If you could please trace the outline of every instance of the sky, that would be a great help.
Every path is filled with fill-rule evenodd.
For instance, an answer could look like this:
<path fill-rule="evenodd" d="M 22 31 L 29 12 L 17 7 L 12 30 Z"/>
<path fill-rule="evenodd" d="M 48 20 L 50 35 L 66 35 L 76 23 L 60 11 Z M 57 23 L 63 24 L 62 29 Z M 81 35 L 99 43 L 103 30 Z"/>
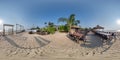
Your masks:
<path fill-rule="evenodd" d="M 14 24 L 12 25 L 19 24 L 23 25 L 27 28 L 29 28 L 33 26 L 34 23 L 34 26 L 44 27 L 46 25 L 43 23 L 48 22 L 54 22 L 55 25 L 60 25 L 65 23 L 58 23 L 58 19 L 61 17 L 66 17 L 67 19 L 70 15 L 71 14 L 75 14 L 75 16 L 76 20 L 80 20 L 80 24 L 78 24 L 82 27 L 93 27 L 97 25 L 99 25 L 105 27 L 105 29 L 113 30 L 114 29 L 120 29 L 120 24 L 119 26 L 116 22 L 119 18 L 120 20 L 120 0 L 0 0 L 0 20 L 2 20 L 4 24 Z M 2 29 L 2 26 L 0 26 L 0 29 Z"/>

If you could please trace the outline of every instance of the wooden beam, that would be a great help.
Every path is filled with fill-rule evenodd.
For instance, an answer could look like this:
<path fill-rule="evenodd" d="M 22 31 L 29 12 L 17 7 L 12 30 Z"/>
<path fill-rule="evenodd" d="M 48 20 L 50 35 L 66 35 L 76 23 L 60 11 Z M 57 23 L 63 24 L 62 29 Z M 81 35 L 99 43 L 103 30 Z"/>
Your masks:
<path fill-rule="evenodd" d="M 13 26 L 15 25 L 7 24 L 3 24 L 3 26 Z"/>
<path fill-rule="evenodd" d="M 8 24 L 3 24 L 3 36 L 5 36 L 5 27 L 8 26 L 8 27 L 12 27 L 12 34 L 14 34 L 14 25 Z"/>

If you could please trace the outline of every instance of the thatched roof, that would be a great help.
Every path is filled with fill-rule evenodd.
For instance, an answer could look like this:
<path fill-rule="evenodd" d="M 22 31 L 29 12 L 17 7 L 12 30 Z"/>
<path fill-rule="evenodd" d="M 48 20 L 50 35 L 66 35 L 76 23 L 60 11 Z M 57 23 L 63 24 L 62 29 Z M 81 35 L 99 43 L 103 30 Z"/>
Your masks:
<path fill-rule="evenodd" d="M 92 29 L 103 29 L 105 28 L 98 25 Z"/>
<path fill-rule="evenodd" d="M 77 26 L 71 26 L 71 28 L 79 29 L 81 27 Z"/>

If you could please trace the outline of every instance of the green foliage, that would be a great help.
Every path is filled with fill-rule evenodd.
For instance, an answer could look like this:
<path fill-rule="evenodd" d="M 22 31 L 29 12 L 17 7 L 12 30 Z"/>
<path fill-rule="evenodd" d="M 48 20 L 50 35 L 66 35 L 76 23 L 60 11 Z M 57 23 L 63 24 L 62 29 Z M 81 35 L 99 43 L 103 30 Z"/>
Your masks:
<path fill-rule="evenodd" d="M 44 24 L 47 26 L 38 30 L 42 32 L 46 32 L 50 34 L 54 34 L 56 30 L 57 29 L 53 26 L 55 26 L 53 22 L 45 22 Z"/>
<path fill-rule="evenodd" d="M 81 31 L 90 31 L 92 29 L 86 28 L 80 28 Z"/>
<path fill-rule="evenodd" d="M 60 25 L 62 26 L 58 26 L 60 27 L 58 28 L 60 32 L 68 32 L 69 31 L 69 27 L 68 26 Z"/>
<path fill-rule="evenodd" d="M 31 28 L 31 30 L 33 30 L 40 29 L 38 25 L 37 27 Z"/>
<path fill-rule="evenodd" d="M 66 23 L 70 29 L 72 27 L 70 26 L 78 25 L 80 22 L 80 20 L 75 20 L 75 14 L 72 14 L 68 17 L 70 18 L 66 18 L 62 17 L 58 19 L 58 22 L 66 22 Z"/>
<path fill-rule="evenodd" d="M 34 32 L 30 31 L 29 34 L 34 34 Z"/>
<path fill-rule="evenodd" d="M 35 30 L 37 28 L 31 28 L 31 30 Z"/>
<path fill-rule="evenodd" d="M 80 22 L 80 20 L 75 20 L 73 25 L 78 25 Z"/>
<path fill-rule="evenodd" d="M 48 26 L 53 27 L 54 25 L 54 23 L 52 22 L 48 22 Z"/>
<path fill-rule="evenodd" d="M 36 29 L 40 29 L 38 25 L 36 28 Z"/>
<path fill-rule="evenodd" d="M 40 31 L 49 33 L 50 34 L 54 34 L 56 30 L 56 28 L 49 26 L 45 28 L 41 28 Z"/>
<path fill-rule="evenodd" d="M 56 30 L 56 28 L 52 27 L 48 26 L 50 27 L 47 27 L 47 32 L 51 34 L 54 34 Z"/>
<path fill-rule="evenodd" d="M 47 32 L 47 28 L 41 28 L 40 30 L 44 32 Z"/>

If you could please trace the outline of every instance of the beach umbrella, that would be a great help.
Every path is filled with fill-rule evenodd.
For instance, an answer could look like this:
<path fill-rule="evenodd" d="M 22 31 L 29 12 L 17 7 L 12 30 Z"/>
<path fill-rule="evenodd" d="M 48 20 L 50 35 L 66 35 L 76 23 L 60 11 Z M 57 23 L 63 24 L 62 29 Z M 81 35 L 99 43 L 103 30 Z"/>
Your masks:
<path fill-rule="evenodd" d="M 97 25 L 97 26 L 93 28 L 95 29 L 104 29 L 104 27 Z"/>
<path fill-rule="evenodd" d="M 71 26 L 72 29 L 79 29 L 81 27 L 77 26 L 73 25 L 75 26 Z"/>

